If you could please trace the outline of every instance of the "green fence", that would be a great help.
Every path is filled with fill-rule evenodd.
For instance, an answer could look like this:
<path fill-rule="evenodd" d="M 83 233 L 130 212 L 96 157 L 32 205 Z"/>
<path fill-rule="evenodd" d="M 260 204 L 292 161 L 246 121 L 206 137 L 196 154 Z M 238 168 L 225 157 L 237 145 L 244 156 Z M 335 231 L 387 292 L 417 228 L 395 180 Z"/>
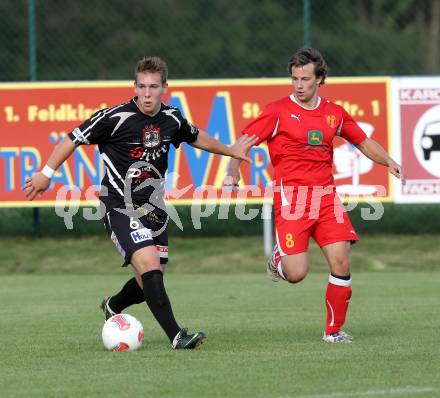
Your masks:
<path fill-rule="evenodd" d="M 359 203 L 357 207 L 349 212 L 350 217 L 353 224 L 359 234 L 385 234 L 389 233 L 398 234 L 440 234 L 440 206 L 433 204 L 405 205 L 398 205 L 390 203 L 383 203 L 384 209 L 383 216 L 376 220 L 366 220 L 365 213 L 378 211 L 369 205 Z M 105 234 L 105 230 L 101 221 L 86 221 L 82 215 L 82 210 L 72 218 L 73 229 L 67 229 L 63 219 L 56 215 L 54 209 L 47 208 L 39 209 L 40 220 L 37 229 L 33 228 L 34 222 L 34 216 L 33 209 L 0 209 L 0 236 L 20 236 L 75 237 Z M 181 231 L 174 222 L 170 220 L 169 229 L 171 236 L 228 236 L 263 235 L 263 223 L 260 216 L 248 221 L 241 221 L 235 215 L 235 206 L 230 206 L 228 219 L 219 219 L 218 205 L 214 214 L 208 217 L 198 218 L 196 212 L 192 214 L 190 205 L 176 208 L 183 227 Z M 246 207 L 246 213 L 253 209 L 257 210 L 261 216 L 261 206 L 255 205 Z M 194 228 L 193 217 L 196 221 L 197 228 Z"/>
<path fill-rule="evenodd" d="M 1 0 L 0 5 L 1 46 L 0 81 L 126 79 L 131 78 L 133 65 L 143 55 L 159 55 L 169 62 L 171 78 L 278 77 L 286 75 L 286 64 L 290 55 L 305 42 L 321 49 L 330 66 L 330 74 L 334 76 L 387 75 L 415 75 L 438 74 L 440 70 L 440 2 L 436 0 L 331 0 L 266 0 L 262 1 L 242 0 L 178 0 L 80 0 L 72 1 L 46 0 Z"/>

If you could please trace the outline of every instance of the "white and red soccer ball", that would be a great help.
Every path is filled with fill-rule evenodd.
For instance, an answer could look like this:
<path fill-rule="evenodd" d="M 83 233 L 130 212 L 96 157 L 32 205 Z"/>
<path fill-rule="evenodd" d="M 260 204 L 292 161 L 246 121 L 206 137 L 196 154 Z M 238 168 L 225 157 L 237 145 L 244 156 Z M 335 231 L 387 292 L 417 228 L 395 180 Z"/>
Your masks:
<path fill-rule="evenodd" d="M 142 324 L 133 316 L 125 313 L 115 315 L 108 319 L 105 323 L 102 330 L 102 340 L 106 349 L 110 351 L 133 351 L 138 349 L 142 346 L 144 338 L 144 333 Z"/>

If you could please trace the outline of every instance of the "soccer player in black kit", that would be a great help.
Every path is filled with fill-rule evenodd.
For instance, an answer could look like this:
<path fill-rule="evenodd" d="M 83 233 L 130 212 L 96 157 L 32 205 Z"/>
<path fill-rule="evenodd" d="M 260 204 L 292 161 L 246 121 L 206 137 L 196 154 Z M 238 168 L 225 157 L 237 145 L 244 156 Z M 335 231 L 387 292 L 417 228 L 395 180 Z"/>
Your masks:
<path fill-rule="evenodd" d="M 164 178 L 168 165 L 168 154 L 171 143 L 177 148 L 184 141 L 196 148 L 248 161 L 247 152 L 256 141 L 255 137 L 242 137 L 233 146 L 227 147 L 187 121 L 176 108 L 164 105 L 162 100 L 167 88 L 167 78 L 168 72 L 166 63 L 158 57 L 146 57 L 136 64 L 134 88 L 135 96 L 129 101 L 110 108 L 100 110 L 73 131 L 55 148 L 43 169 L 27 180 L 24 189 L 27 199 L 32 200 L 46 190 L 56 169 L 70 156 L 80 144 L 97 144 L 104 163 L 106 172 L 101 184 L 100 201 L 105 226 L 108 233 L 124 260 L 124 265 L 132 264 L 134 275 L 116 295 L 105 297 L 101 304 L 106 319 L 132 305 L 145 302 L 168 337 L 174 349 L 192 349 L 198 347 L 206 337 L 203 332 L 190 334 L 176 322 L 163 282 L 164 267 L 168 259 L 167 215 L 163 197 Z"/>

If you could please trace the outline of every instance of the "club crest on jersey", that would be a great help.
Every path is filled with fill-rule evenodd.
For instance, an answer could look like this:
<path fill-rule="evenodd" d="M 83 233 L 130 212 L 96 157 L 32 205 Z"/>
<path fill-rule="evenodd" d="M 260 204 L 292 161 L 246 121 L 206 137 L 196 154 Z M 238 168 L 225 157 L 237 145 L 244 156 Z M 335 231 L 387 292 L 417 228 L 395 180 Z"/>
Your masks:
<path fill-rule="evenodd" d="M 323 140 L 323 135 L 321 131 L 319 130 L 311 130 L 309 131 L 308 132 L 308 144 L 311 145 L 321 145 Z"/>
<path fill-rule="evenodd" d="M 142 131 L 143 132 L 142 143 L 145 149 L 146 148 L 154 148 L 160 145 L 161 141 L 160 134 L 160 128 L 151 124 L 146 126 L 145 126 Z"/>
<path fill-rule="evenodd" d="M 328 115 L 326 115 L 326 121 L 329 127 L 331 128 L 335 128 L 336 126 L 336 116 L 332 114 Z"/>

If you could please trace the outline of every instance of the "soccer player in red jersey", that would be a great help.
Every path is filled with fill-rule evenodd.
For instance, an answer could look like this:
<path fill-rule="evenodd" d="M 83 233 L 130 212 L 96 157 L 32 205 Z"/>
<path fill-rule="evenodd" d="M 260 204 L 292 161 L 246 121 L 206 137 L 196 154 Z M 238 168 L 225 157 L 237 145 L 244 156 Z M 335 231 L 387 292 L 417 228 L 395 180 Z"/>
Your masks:
<path fill-rule="evenodd" d="M 327 65 L 320 52 L 312 48 L 302 48 L 293 55 L 288 64 L 288 71 L 292 79 L 294 93 L 267 105 L 261 114 L 243 129 L 243 134 L 258 136 L 257 145 L 266 140 L 274 172 L 273 181 L 276 243 L 273 254 L 267 265 L 268 276 L 274 281 L 285 280 L 294 284 L 305 278 L 309 268 L 308 253 L 309 240 L 311 235 L 320 247 L 329 265 L 330 272 L 325 299 L 327 317 L 323 340 L 332 343 L 351 343 L 353 338 L 342 330 L 352 292 L 349 255 L 350 245 L 357 241 L 358 237 L 336 193 L 332 172 L 333 156 L 333 137 L 340 136 L 355 146 L 371 160 L 388 168 L 389 172 L 404 181 L 402 169 L 377 142 L 367 136 L 352 118 L 342 107 L 319 96 L 319 87 L 324 84 L 327 73 Z M 224 182 L 225 186 L 238 186 L 240 160 L 232 159 Z"/>

